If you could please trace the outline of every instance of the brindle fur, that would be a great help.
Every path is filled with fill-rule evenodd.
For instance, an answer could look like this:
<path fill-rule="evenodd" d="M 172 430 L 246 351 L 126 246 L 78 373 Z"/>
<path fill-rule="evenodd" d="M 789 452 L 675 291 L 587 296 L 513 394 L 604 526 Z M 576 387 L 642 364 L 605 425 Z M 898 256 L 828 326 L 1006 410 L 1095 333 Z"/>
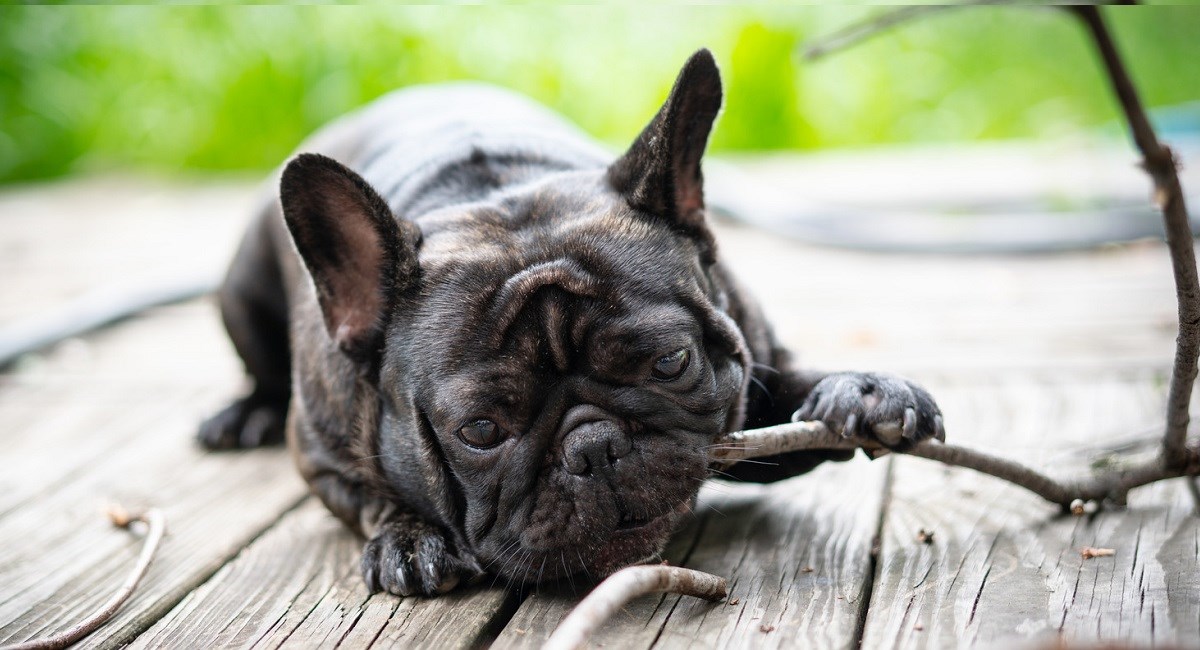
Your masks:
<path fill-rule="evenodd" d="M 302 476 L 333 513 L 369 540 L 363 556 L 363 574 L 370 587 L 402 594 L 441 592 L 486 571 L 522 582 L 586 572 L 596 577 L 657 553 L 687 511 L 708 471 L 705 446 L 724 431 L 782 423 L 797 413 L 857 436 L 900 424 L 909 408 L 919 417 L 908 441 L 938 433 L 938 408 L 923 390 L 906 381 L 880 375 L 801 372 L 774 339 L 758 308 L 721 265 L 704 213 L 700 160 L 721 100 L 720 77 L 710 54 L 702 49 L 686 63 L 667 102 L 625 155 L 614 161 L 559 118 L 512 94 L 479 85 L 440 86 L 399 91 L 324 129 L 301 149 L 280 175 L 280 199 L 270 197 L 246 235 L 219 295 L 226 327 L 255 384 L 254 391 L 202 425 L 199 439 L 210 448 L 255 446 L 287 438 Z M 766 482 L 793 476 L 847 452 L 789 454 L 729 469 L 734 479 Z M 496 422 L 508 436 L 492 449 L 473 449 L 455 435 L 462 424 L 484 416 Z M 655 381 L 648 374 L 655 360 L 681 347 L 691 350 L 691 362 L 677 381 Z"/>

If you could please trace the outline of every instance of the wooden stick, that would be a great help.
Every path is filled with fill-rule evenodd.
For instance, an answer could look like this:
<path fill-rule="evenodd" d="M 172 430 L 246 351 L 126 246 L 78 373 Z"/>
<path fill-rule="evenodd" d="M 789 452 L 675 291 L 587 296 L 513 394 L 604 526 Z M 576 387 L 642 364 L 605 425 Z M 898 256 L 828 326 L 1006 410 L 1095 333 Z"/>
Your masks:
<path fill-rule="evenodd" d="M 581 601 L 560 624 L 543 646 L 541 650 L 571 650 L 584 647 L 589 636 L 606 620 L 627 603 L 640 596 L 655 593 L 678 593 L 714 601 L 724 598 L 727 593 L 726 579 L 710 574 L 685 568 L 660 565 L 626 567 L 608 577 Z"/>
<path fill-rule="evenodd" d="M 1158 140 L 1099 10 L 1094 6 L 1075 6 L 1071 8 L 1087 27 L 1105 65 L 1108 77 L 1124 113 L 1135 143 L 1143 157 L 1143 167 L 1154 181 L 1156 202 L 1163 213 L 1167 243 L 1171 258 L 1177 298 L 1179 331 L 1168 394 L 1167 424 L 1163 440 L 1163 463 L 1175 469 L 1189 464 L 1189 453 L 1186 447 L 1190 397 L 1197 374 L 1197 359 L 1200 354 L 1200 288 L 1191 227 L 1177 171 L 1178 164 L 1172 151 Z"/>
<path fill-rule="evenodd" d="M 941 462 L 945 464 L 968 468 L 1014 483 L 1066 508 L 1077 499 L 1084 501 L 1106 500 L 1123 503 L 1129 490 L 1155 481 L 1197 474 L 1200 469 L 1200 456 L 1190 451 L 1183 466 L 1169 467 L 1157 459 L 1088 479 L 1064 481 L 1055 479 L 1015 461 L 957 445 L 930 440 L 898 452 Z M 823 449 L 863 449 L 873 455 L 888 448 L 867 438 L 846 438 L 830 431 L 819 421 L 793 423 L 758 429 L 733 432 L 718 439 L 710 448 L 710 459 L 720 462 L 732 462 L 790 452 Z"/>
<path fill-rule="evenodd" d="M 31 640 L 11 645 L 3 646 L 0 650 L 56 650 L 70 646 L 99 628 L 109 620 L 132 594 L 152 561 L 165 531 L 165 518 L 160 510 L 151 509 L 141 514 L 132 515 L 118 506 L 114 506 L 107 512 L 114 525 L 126 529 L 137 520 L 147 524 L 148 530 L 143 547 L 133 570 L 115 594 L 98 610 L 79 623 L 64 631 L 47 638 Z"/>

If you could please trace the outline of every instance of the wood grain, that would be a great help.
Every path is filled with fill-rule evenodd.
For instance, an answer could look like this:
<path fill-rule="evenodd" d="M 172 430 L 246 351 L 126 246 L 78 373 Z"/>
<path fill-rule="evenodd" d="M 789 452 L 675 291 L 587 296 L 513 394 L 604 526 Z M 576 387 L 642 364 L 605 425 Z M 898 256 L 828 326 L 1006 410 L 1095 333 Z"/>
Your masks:
<path fill-rule="evenodd" d="M 474 647 L 487 638 L 497 619 L 506 620 L 517 604 L 515 595 L 500 587 L 467 588 L 441 598 L 404 598 L 367 592 L 358 569 L 363 542 L 330 515 L 321 504 L 311 498 L 246 549 L 132 644 L 131 648 L 272 647 L 287 645 L 306 647 L 365 647 L 374 643 L 384 646 L 454 648 Z"/>
<path fill-rule="evenodd" d="M 1118 640 L 1189 647 L 1200 644 L 1200 519 L 1192 515 L 1192 504 L 1181 481 L 1158 483 L 1133 492 L 1129 507 L 1083 517 L 1064 516 L 1038 498 L 1012 485 L 918 459 L 897 457 L 892 494 L 884 524 L 878 579 L 866 620 L 863 647 L 993 647 L 1051 641 L 1088 642 Z M 1027 380 L 959 387 L 941 391 L 948 424 L 964 438 L 1058 473 L 1081 472 L 1113 462 L 1114 456 L 1083 451 L 1107 440 L 1119 442 L 1162 418 L 1161 373 L 1148 372 L 1124 376 L 1098 376 L 1089 381 L 1050 383 Z M 1083 558 L 1083 547 L 1114 549 L 1113 557 Z M 933 531 L 932 545 L 917 541 L 919 530 Z M 1153 431 L 1144 453 L 1157 451 Z"/>
<path fill-rule="evenodd" d="M 185 343 L 191 350 L 220 350 L 216 319 L 194 320 L 191 327 L 178 329 L 168 312 L 143 318 L 139 325 L 111 330 L 98 339 L 99 353 L 63 359 L 61 349 L 37 366 L 18 371 L 18 381 L 44 386 L 42 417 L 34 416 L 25 429 L 3 432 L 4 436 L 28 436 L 46 422 L 46 437 L 28 449 L 29 439 L 15 444 L 32 470 L 21 474 L 31 484 L 0 518 L 0 644 L 44 636 L 69 626 L 105 600 L 124 577 L 142 542 L 136 536 L 111 527 L 103 515 L 104 503 L 114 499 L 132 508 L 155 505 L 165 509 L 169 530 L 159 554 L 132 600 L 85 645 L 119 645 L 140 633 L 304 497 L 306 490 L 282 449 L 229 454 L 205 454 L 192 443 L 195 426 L 206 413 L 236 391 L 241 379 L 228 371 L 218 383 L 211 374 L 198 371 L 188 379 L 159 380 L 170 357 L 154 353 Z M 76 402 L 88 403 L 81 417 L 55 418 L 55 405 L 67 411 Z M 114 354 L 131 349 L 142 350 L 136 354 Z"/>

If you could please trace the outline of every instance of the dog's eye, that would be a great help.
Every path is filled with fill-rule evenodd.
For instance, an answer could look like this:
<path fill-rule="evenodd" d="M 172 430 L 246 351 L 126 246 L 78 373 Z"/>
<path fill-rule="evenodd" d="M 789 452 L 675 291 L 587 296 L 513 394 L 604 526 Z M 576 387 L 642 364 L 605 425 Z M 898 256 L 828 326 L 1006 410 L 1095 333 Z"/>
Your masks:
<path fill-rule="evenodd" d="M 662 357 L 656 361 L 652 370 L 652 375 L 654 379 L 662 381 L 669 381 L 677 378 L 685 371 L 688 366 L 690 358 L 690 354 L 688 350 L 684 348 Z"/>
<path fill-rule="evenodd" d="M 479 448 L 488 448 L 496 445 L 500 442 L 501 434 L 499 427 L 492 421 L 485 419 L 479 419 L 462 426 L 458 432 L 458 437 L 468 445 Z"/>

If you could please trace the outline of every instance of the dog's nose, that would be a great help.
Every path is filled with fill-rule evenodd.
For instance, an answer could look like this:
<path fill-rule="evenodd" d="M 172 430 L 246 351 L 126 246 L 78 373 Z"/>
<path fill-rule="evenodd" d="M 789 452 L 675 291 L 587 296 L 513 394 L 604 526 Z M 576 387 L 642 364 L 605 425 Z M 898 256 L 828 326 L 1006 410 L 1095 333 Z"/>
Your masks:
<path fill-rule="evenodd" d="M 612 462 L 628 454 L 632 449 L 632 441 L 620 423 L 610 419 L 585 422 L 568 431 L 564 440 L 564 463 L 568 472 L 577 475 L 598 474 L 611 467 Z"/>

